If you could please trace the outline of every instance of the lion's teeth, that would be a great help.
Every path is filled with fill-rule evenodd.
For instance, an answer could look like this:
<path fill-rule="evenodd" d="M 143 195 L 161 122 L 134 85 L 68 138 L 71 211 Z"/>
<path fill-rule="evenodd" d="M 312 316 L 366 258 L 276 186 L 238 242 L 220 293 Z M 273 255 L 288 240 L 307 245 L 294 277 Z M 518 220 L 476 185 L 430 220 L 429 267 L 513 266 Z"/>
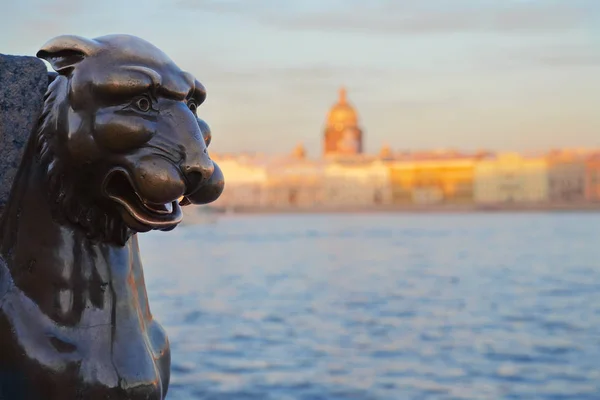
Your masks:
<path fill-rule="evenodd" d="M 144 204 L 148 209 L 157 213 L 164 214 L 171 214 L 173 211 L 173 205 L 171 201 L 171 203 L 163 204 L 152 204 L 145 202 L 143 202 Z"/>

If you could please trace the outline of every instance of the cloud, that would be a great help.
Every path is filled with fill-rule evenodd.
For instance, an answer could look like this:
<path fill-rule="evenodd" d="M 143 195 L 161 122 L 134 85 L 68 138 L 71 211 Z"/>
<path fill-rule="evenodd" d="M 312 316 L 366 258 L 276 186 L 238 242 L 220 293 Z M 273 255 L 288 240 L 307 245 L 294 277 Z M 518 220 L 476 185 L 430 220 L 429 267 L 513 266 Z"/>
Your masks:
<path fill-rule="evenodd" d="M 584 46 L 550 46 L 548 47 L 539 47 L 515 54 L 519 59 L 551 67 L 596 67 L 600 66 L 600 49 Z"/>
<path fill-rule="evenodd" d="M 574 68 L 585 68 L 592 67 L 596 68 L 600 66 L 600 48 L 590 45 L 585 45 L 581 43 L 566 44 L 561 44 L 546 45 L 538 44 L 525 44 L 508 48 L 504 47 L 500 48 L 490 48 L 484 49 L 476 55 L 479 64 L 491 71 L 506 70 L 528 71 L 530 68 L 539 69 L 540 67 L 551 70 L 563 68 L 569 72 Z"/>
<path fill-rule="evenodd" d="M 313 95 L 320 96 L 329 94 L 335 97 L 340 85 L 346 85 L 354 93 L 358 91 L 368 91 L 374 87 L 384 87 L 389 80 L 393 80 L 402 72 L 397 70 L 378 67 L 367 67 L 337 66 L 319 63 L 281 67 L 269 66 L 238 68 L 225 65 L 220 66 L 212 65 L 208 67 L 204 66 L 201 71 L 190 70 L 207 86 L 209 94 L 216 90 L 230 94 L 235 93 L 235 97 L 242 96 L 248 100 L 262 98 L 266 101 L 275 100 L 284 93 L 289 93 L 289 102 L 303 103 Z"/>
<path fill-rule="evenodd" d="M 276 81 L 311 80 L 321 80 L 336 79 L 340 77 L 358 77 L 369 76 L 382 77 L 397 72 L 384 68 L 368 67 L 337 66 L 322 64 L 307 64 L 285 67 L 281 67 L 263 66 L 259 68 L 246 68 L 243 70 L 233 69 L 229 70 L 225 67 L 221 67 L 216 73 L 225 80 L 232 80 L 236 81 L 245 80 L 261 80 L 263 79 Z"/>
<path fill-rule="evenodd" d="M 309 1 L 302 7 L 281 1 L 269 0 L 231 0 L 227 1 L 207 0 L 179 0 L 179 6 L 206 12 L 229 14 L 251 18 L 263 24 L 291 30 L 336 31 L 395 34 L 434 34 L 468 32 L 496 32 L 549 31 L 575 28 L 592 21 L 592 9 L 600 10 L 600 4 L 593 0 L 570 0 L 566 1 L 552 0 L 505 0 L 501 1 L 481 0 L 372 0 L 368 2 L 353 0 L 321 0 L 317 5 Z"/>
<path fill-rule="evenodd" d="M 70 0 L 54 0 L 47 2 L 45 2 L 39 5 L 39 10 L 41 15 L 48 16 L 48 14 L 53 17 L 61 17 L 68 16 L 66 17 L 74 16 L 80 13 L 86 9 L 86 7 L 90 1 L 88 0 L 80 0 L 76 1 Z"/>
<path fill-rule="evenodd" d="M 276 10 L 279 14 L 287 7 L 281 7 L 281 3 L 276 0 L 175 0 L 177 6 L 183 9 L 199 11 L 220 14 L 239 15 L 254 18 L 262 18 L 272 14 L 269 12 Z M 173 0 L 165 0 L 169 2 Z"/>

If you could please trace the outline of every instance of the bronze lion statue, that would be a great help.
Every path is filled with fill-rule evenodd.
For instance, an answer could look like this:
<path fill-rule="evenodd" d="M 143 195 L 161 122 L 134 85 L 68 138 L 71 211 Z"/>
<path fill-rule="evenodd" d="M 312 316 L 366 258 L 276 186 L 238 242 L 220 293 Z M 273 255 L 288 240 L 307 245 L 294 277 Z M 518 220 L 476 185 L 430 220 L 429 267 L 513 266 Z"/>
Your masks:
<path fill-rule="evenodd" d="M 60 36 L 43 45 L 37 56 L 49 62 L 56 73 L 52 73 L 37 128 L 31 135 L 0 222 L 0 399 L 164 399 L 169 385 L 170 365 L 169 342 L 163 329 L 153 318 L 149 308 L 136 234 L 152 230 L 168 231 L 176 227 L 182 218 L 181 206 L 189 204 L 207 204 L 218 198 L 224 186 L 222 173 L 206 152 L 212 136 L 207 124 L 197 117 L 197 110 L 206 98 L 205 87 L 190 74 L 181 70 L 163 52 L 144 40 L 129 35 L 110 35 L 91 40 L 75 36 Z"/>

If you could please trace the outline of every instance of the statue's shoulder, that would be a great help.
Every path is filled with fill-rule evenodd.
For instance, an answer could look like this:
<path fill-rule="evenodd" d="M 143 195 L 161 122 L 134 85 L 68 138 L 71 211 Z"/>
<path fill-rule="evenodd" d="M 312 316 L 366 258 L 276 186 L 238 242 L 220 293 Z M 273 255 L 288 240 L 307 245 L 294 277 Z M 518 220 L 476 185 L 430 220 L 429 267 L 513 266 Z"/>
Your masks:
<path fill-rule="evenodd" d="M 20 164 L 24 149 L 31 132 L 35 129 L 43 106 L 44 95 L 48 86 L 48 72 L 44 63 L 38 58 L 26 56 L 16 56 L 0 54 L 0 209 L 4 207 L 8 198 L 14 177 Z"/>

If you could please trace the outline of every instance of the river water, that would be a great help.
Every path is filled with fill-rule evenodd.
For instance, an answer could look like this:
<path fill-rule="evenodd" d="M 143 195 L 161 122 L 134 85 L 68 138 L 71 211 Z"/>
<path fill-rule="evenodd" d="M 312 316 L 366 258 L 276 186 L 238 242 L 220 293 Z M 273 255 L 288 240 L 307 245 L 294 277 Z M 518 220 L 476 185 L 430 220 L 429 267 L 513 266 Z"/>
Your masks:
<path fill-rule="evenodd" d="M 157 232 L 141 235 L 142 253 L 152 312 L 168 331 L 172 350 L 172 378 L 168 400 L 208 399 L 342 400 L 461 399 L 600 399 L 600 214 L 500 214 L 453 214 L 257 215 L 222 217 L 210 224 L 181 227 L 170 233 Z"/>

